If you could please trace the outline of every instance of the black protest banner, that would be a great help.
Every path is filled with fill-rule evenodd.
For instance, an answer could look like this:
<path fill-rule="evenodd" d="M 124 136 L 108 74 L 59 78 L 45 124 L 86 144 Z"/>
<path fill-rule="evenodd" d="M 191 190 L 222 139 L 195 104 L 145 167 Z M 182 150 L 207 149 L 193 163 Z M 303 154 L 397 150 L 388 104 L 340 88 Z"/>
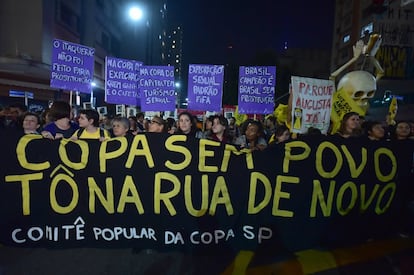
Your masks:
<path fill-rule="evenodd" d="M 191 139 L 183 135 L 141 134 L 132 139 L 116 138 L 103 142 L 91 140 L 71 140 L 51 141 L 32 134 L 17 138 L 1 132 L 2 145 L 0 183 L 0 243 L 13 246 L 66 248 L 71 247 L 127 247 L 166 250 L 250 250 L 271 246 L 276 251 L 296 251 L 313 247 L 333 247 L 346 243 L 357 243 L 362 240 L 394 233 L 399 230 L 398 218 L 403 207 L 410 173 L 413 150 L 413 143 L 374 142 L 314 137 L 271 147 L 262 152 L 246 153 L 231 145 L 222 145 L 214 141 Z"/>

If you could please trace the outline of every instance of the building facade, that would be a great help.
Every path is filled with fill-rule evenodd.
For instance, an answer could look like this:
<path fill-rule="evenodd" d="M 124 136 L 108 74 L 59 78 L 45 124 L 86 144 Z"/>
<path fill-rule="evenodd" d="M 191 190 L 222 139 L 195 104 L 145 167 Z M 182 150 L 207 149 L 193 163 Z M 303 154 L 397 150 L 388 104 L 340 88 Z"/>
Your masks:
<path fill-rule="evenodd" d="M 378 108 L 378 118 L 382 119 L 387 112 L 388 104 L 383 98 L 390 95 L 398 96 L 400 105 L 399 112 L 400 118 L 408 118 L 408 112 L 414 102 L 414 1 L 408 0 L 336 0 L 334 28 L 331 61 L 331 71 L 334 71 L 350 60 L 353 56 L 353 47 L 360 38 L 367 44 L 370 34 L 377 33 L 381 35 L 382 39 L 381 46 L 375 57 L 386 73 L 377 83 L 377 90 L 371 104 L 371 109 Z M 375 75 L 375 68 L 370 64 L 365 64 L 362 58 L 337 77 L 337 82 L 342 75 L 351 70 L 366 69 Z"/>
<path fill-rule="evenodd" d="M 165 33 L 167 22 L 167 6 L 164 0 L 135 2 L 124 0 L 34 0 L 30 1 L 18 0 L 2 0 L 0 6 L 0 105 L 4 106 L 23 99 L 10 97 L 10 91 L 29 92 L 29 109 L 31 104 L 39 108 L 54 100 L 69 100 L 70 91 L 55 89 L 50 87 L 50 70 L 53 39 L 60 39 L 90 47 L 95 48 L 94 75 L 94 98 L 90 99 L 90 95 L 79 95 L 83 101 L 92 101 L 100 105 L 104 103 L 105 56 L 112 56 L 120 58 L 139 60 L 149 65 L 162 65 L 162 56 L 165 55 L 162 45 L 162 33 Z M 141 4 L 145 15 L 142 21 L 132 21 L 128 16 L 128 9 L 134 4 Z"/>

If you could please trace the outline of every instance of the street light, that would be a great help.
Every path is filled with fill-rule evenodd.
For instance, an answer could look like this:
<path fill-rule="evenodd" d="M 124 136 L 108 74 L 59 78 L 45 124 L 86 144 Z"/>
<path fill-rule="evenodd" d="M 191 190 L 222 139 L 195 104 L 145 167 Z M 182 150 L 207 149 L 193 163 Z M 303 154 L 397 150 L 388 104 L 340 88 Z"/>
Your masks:
<path fill-rule="evenodd" d="M 131 20 L 136 22 L 145 19 L 146 31 L 146 47 L 145 52 L 146 50 L 145 57 L 145 65 L 149 65 L 149 63 L 152 63 L 151 58 L 151 51 L 152 51 L 151 47 L 152 47 L 150 39 L 151 39 L 151 29 L 148 10 L 146 11 L 140 7 L 138 6 L 131 6 L 128 10 L 129 17 Z"/>
<path fill-rule="evenodd" d="M 143 12 L 141 8 L 134 6 L 129 9 L 129 17 L 134 21 L 139 21 L 143 16 Z"/>

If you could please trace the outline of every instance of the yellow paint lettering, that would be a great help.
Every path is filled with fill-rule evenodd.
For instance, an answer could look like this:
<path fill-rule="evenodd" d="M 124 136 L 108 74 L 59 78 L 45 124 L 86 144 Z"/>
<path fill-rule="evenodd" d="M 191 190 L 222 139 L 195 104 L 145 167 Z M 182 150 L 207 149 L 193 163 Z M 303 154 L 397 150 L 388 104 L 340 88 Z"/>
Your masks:
<path fill-rule="evenodd" d="M 385 213 L 388 209 L 390 206 L 395 195 L 396 190 L 396 186 L 395 182 L 390 182 L 382 189 L 378 197 L 375 209 L 375 213 L 379 215 Z M 385 195 L 385 194 L 389 189 L 391 193 L 390 194 L 388 200 L 384 206 L 384 207 L 381 208 L 381 205 L 380 205 Z"/>
<path fill-rule="evenodd" d="M 88 144 L 86 140 L 78 140 L 74 141 L 69 139 L 62 139 L 60 143 L 59 150 L 59 155 L 63 163 L 67 166 L 73 169 L 78 170 L 84 169 L 87 165 L 89 153 L 89 149 Z M 79 147 L 81 154 L 80 162 L 72 162 L 69 158 L 67 153 L 66 146 L 68 143 L 75 144 Z"/>
<path fill-rule="evenodd" d="M 166 207 L 168 211 L 171 216 L 175 216 L 177 214 L 175 208 L 171 202 L 171 198 L 175 197 L 180 191 L 180 182 L 178 178 L 174 175 L 169 173 L 163 172 L 159 172 L 155 174 L 154 189 L 154 211 L 156 214 L 160 214 L 161 202 L 162 201 Z M 163 181 L 167 181 L 171 182 L 173 187 L 171 191 L 165 193 L 161 193 L 161 186 Z"/>
<path fill-rule="evenodd" d="M 95 197 L 97 197 L 101 204 L 109 214 L 113 214 L 114 212 L 114 202 L 113 187 L 113 183 L 112 178 L 107 178 L 105 182 L 106 186 L 106 197 L 104 196 L 102 190 L 97 184 L 93 177 L 88 177 L 89 197 L 89 209 L 90 213 L 95 213 Z"/>
<path fill-rule="evenodd" d="M 176 142 L 184 142 L 187 140 L 187 136 L 183 135 L 170 135 L 165 142 L 165 146 L 167 150 L 174 152 L 180 153 L 184 156 L 184 160 L 182 162 L 178 163 L 174 163 L 169 160 L 166 161 L 165 164 L 166 167 L 172 170 L 176 170 L 177 171 L 185 169 L 191 162 L 192 156 L 191 152 L 184 146 L 173 144 Z"/>
<path fill-rule="evenodd" d="M 43 178 L 43 173 L 34 173 L 36 174 L 15 175 L 9 175 L 5 177 L 5 182 L 20 182 L 22 187 L 21 191 L 22 197 L 22 207 L 23 215 L 30 215 L 30 186 L 29 184 L 31 180 L 42 180 Z"/>
<path fill-rule="evenodd" d="M 392 180 L 395 176 L 397 169 L 397 163 L 396 158 L 392 151 L 386 148 L 379 148 L 375 151 L 374 156 L 374 164 L 376 177 L 382 182 L 388 182 Z M 380 167 L 380 163 L 384 160 L 380 161 L 381 156 L 390 158 L 391 163 L 392 164 L 387 167 L 391 167 L 391 170 L 387 176 L 387 174 L 383 174 Z"/>
<path fill-rule="evenodd" d="M 218 176 L 220 177 L 217 177 L 212 196 L 209 212 L 210 215 L 214 215 L 218 204 L 224 204 L 224 205 L 229 216 L 234 214 L 233 206 L 232 206 L 229 194 L 224 177 L 222 176 Z"/>
<path fill-rule="evenodd" d="M 131 146 L 125 167 L 127 168 L 131 168 L 135 159 L 135 157 L 140 156 L 144 156 L 147 162 L 148 167 L 153 168 L 154 166 L 154 162 L 149 146 L 146 136 L 147 135 L 143 135 L 139 134 L 141 135 L 136 135 L 133 140 Z"/>
<path fill-rule="evenodd" d="M 32 141 L 36 139 L 40 139 L 44 138 L 40 135 L 24 135 L 19 141 L 16 148 L 17 159 L 18 159 L 20 165 L 25 168 L 30 170 L 37 171 L 48 169 L 50 166 L 50 162 L 46 161 L 42 163 L 31 163 L 27 160 L 26 155 L 26 151 L 28 144 Z"/>
<path fill-rule="evenodd" d="M 285 199 L 290 199 L 290 193 L 284 192 L 280 189 L 282 189 L 282 184 L 285 183 L 292 183 L 297 184 L 301 181 L 298 177 L 284 176 L 278 175 L 276 179 L 276 187 L 275 187 L 273 204 L 272 215 L 274 216 L 289 217 L 293 217 L 295 213 L 289 210 L 283 210 L 279 209 L 279 207 L 280 199 L 284 198 Z"/>
<path fill-rule="evenodd" d="M 128 146 L 128 142 L 126 138 L 124 137 L 118 137 L 102 142 L 101 141 L 100 152 L 99 150 L 100 172 L 105 174 L 106 170 L 107 160 L 114 159 L 115 159 L 120 156 L 124 153 L 126 152 Z M 109 152 L 107 152 L 107 148 L 109 144 L 111 144 L 116 143 L 116 142 L 120 144 L 119 148 L 113 151 Z"/>
<path fill-rule="evenodd" d="M 130 203 L 134 204 L 139 214 L 143 214 L 144 213 L 144 209 L 140 198 L 136 187 L 133 180 L 132 176 L 127 175 L 125 178 L 122 188 L 122 189 L 119 201 L 117 208 L 117 212 L 119 213 L 123 213 L 125 208 L 126 203 Z"/>
<path fill-rule="evenodd" d="M 319 180 L 314 180 L 313 183 L 313 189 L 311 205 L 310 213 L 310 217 L 316 217 L 316 212 L 317 202 L 319 202 L 320 207 L 322 211 L 323 216 L 327 217 L 331 216 L 331 212 L 332 208 L 334 194 L 336 182 L 337 181 L 331 180 L 328 192 L 327 200 L 325 200 L 325 197 Z"/>
<path fill-rule="evenodd" d="M 343 216 L 349 213 L 353 208 L 355 206 L 358 194 L 357 188 L 355 184 L 353 182 L 349 181 L 348 181 L 340 187 L 337 197 L 337 210 L 339 214 Z M 351 192 L 351 197 L 348 205 L 344 210 L 343 205 L 343 198 L 345 193 L 348 188 Z"/>
<path fill-rule="evenodd" d="M 201 204 L 200 209 L 195 209 L 195 208 L 192 201 L 192 195 L 191 186 L 192 188 L 191 180 L 191 176 L 186 174 L 185 179 L 184 192 L 186 208 L 190 215 L 197 217 L 203 216 L 206 212 L 208 208 L 209 190 L 208 178 L 207 174 L 202 176 L 201 193 Z"/>
<path fill-rule="evenodd" d="M 267 206 L 270 201 L 272 193 L 272 187 L 270 181 L 266 176 L 261 173 L 257 172 L 253 172 L 251 173 L 250 182 L 250 186 L 248 204 L 248 214 L 255 214 L 259 212 L 265 207 Z M 264 188 L 264 197 L 261 202 L 256 205 L 256 196 L 257 186 L 260 181 L 261 184 Z"/>
<path fill-rule="evenodd" d="M 218 172 L 218 167 L 216 166 L 208 166 L 206 163 L 206 158 L 211 157 L 209 158 L 214 158 L 214 151 L 210 150 L 207 150 L 206 146 L 209 146 L 220 147 L 221 144 L 219 142 L 206 139 L 200 139 L 199 144 L 199 157 L 198 168 L 200 172 Z"/>
<path fill-rule="evenodd" d="M 77 185 L 73 178 L 65 174 L 57 174 L 52 180 L 50 187 L 50 203 L 52 208 L 56 213 L 63 214 L 67 214 L 71 212 L 77 206 L 79 198 L 79 194 Z M 56 196 L 56 190 L 59 183 L 62 183 L 60 182 L 65 182 L 72 190 L 72 197 L 70 203 L 66 206 L 61 206 L 58 202 Z"/>
<path fill-rule="evenodd" d="M 227 172 L 229 162 L 231 154 L 238 155 L 244 154 L 238 150 L 234 145 L 227 144 L 226 143 L 224 152 L 221 166 L 220 171 L 223 172 Z M 248 168 L 251 169 L 253 168 L 252 158 L 250 158 L 251 161 L 252 162 L 247 164 Z"/>
<path fill-rule="evenodd" d="M 309 155 L 311 151 L 311 148 L 305 142 L 301 141 L 291 141 L 293 142 L 286 143 L 285 146 L 285 154 L 283 162 L 283 172 L 285 173 L 289 173 L 289 167 L 290 161 L 298 161 L 306 159 Z M 304 151 L 302 152 L 297 154 L 293 154 L 294 149 L 301 149 Z"/>
<path fill-rule="evenodd" d="M 361 185 L 360 186 L 361 205 L 360 208 L 361 212 L 365 212 L 372 202 L 379 188 L 379 184 L 375 184 L 373 189 L 367 201 L 366 200 L 366 186 L 367 185 L 363 184 Z"/>
<path fill-rule="evenodd" d="M 319 175 L 324 178 L 334 178 L 339 172 L 341 168 L 343 163 L 343 159 L 341 154 L 339 150 L 335 145 L 330 142 L 324 141 L 318 147 L 316 153 L 316 161 L 315 163 L 316 169 Z M 326 171 L 323 166 L 323 154 L 325 149 L 331 149 L 331 150 L 334 154 L 336 159 L 335 163 L 335 167 L 330 171 Z"/>
<path fill-rule="evenodd" d="M 357 167 L 354 159 L 348 149 L 345 145 L 341 145 L 342 150 L 344 153 L 346 158 L 349 165 L 351 177 L 353 178 L 357 178 L 361 174 L 365 167 L 367 163 L 367 152 L 366 148 L 361 147 L 361 164 Z"/>

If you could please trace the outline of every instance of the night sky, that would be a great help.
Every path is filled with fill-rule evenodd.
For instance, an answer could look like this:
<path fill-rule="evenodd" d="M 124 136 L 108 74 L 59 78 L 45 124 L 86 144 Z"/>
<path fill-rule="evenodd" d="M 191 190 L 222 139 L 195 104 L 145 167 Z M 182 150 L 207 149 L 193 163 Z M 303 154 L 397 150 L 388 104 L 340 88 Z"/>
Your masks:
<path fill-rule="evenodd" d="M 199 1 L 175 0 L 168 3 L 168 16 L 173 24 L 181 25 L 184 31 L 183 38 L 183 62 L 185 66 L 190 63 L 209 64 L 225 64 L 231 54 L 238 63 L 248 62 L 257 52 L 266 49 L 272 49 L 277 52 L 283 49 L 286 40 L 289 48 L 322 48 L 327 49 L 331 48 L 334 16 L 334 0 L 297 0 L 293 1 L 259 0 L 254 1 L 240 0 L 217 0 Z"/>

